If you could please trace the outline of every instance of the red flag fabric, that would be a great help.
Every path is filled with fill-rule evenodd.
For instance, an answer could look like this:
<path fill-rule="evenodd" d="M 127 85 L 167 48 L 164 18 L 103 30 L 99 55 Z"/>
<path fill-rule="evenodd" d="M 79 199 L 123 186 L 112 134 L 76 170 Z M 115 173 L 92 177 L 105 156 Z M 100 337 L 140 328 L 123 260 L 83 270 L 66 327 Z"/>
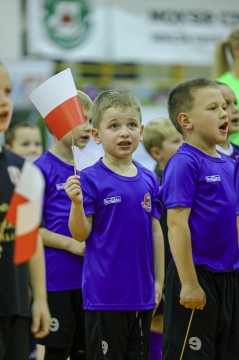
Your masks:
<path fill-rule="evenodd" d="M 14 263 L 19 264 L 29 260 L 36 250 L 36 245 L 38 232 L 41 220 L 42 204 L 44 189 L 44 179 L 39 169 L 35 166 L 26 161 L 25 161 L 23 165 L 20 178 L 15 188 L 6 217 L 6 221 L 10 222 L 15 225 L 15 236 L 14 259 Z"/>
<path fill-rule="evenodd" d="M 16 225 L 17 209 L 17 208 L 19 205 L 24 203 L 28 201 L 28 198 L 27 198 L 16 192 L 14 192 L 12 197 L 11 202 L 9 206 L 9 209 L 5 219 L 9 222 L 15 225 Z"/>
<path fill-rule="evenodd" d="M 72 75 L 70 68 L 62 71 L 55 75 L 37 87 L 29 96 L 29 97 L 41 115 L 44 119 L 55 136 L 59 140 L 75 127 L 83 123 L 85 119 Z"/>

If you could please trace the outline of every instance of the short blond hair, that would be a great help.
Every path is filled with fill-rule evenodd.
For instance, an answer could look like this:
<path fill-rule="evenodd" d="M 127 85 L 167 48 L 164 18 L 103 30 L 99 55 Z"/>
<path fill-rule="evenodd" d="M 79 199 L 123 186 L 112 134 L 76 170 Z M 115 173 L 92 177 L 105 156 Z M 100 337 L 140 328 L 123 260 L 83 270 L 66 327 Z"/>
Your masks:
<path fill-rule="evenodd" d="M 138 112 L 140 121 L 141 124 L 142 120 L 142 116 L 141 111 L 140 104 L 137 98 L 131 93 L 127 91 L 115 89 L 116 90 L 104 90 L 100 92 L 94 101 L 92 113 L 92 120 L 94 128 L 99 128 L 103 115 L 106 110 L 110 108 L 118 108 L 124 110 L 127 108 L 131 108 Z"/>
<path fill-rule="evenodd" d="M 162 148 L 162 144 L 164 140 L 165 140 L 172 135 L 177 132 L 172 122 L 169 118 L 156 118 L 149 121 L 149 123 L 144 127 L 143 138 L 143 144 L 147 152 L 150 154 L 150 149 L 153 147 Z"/>
<path fill-rule="evenodd" d="M 83 111 L 91 111 L 93 106 L 93 102 L 89 96 L 84 92 L 80 90 L 77 89 L 77 93 L 80 100 L 80 102 L 82 106 Z"/>

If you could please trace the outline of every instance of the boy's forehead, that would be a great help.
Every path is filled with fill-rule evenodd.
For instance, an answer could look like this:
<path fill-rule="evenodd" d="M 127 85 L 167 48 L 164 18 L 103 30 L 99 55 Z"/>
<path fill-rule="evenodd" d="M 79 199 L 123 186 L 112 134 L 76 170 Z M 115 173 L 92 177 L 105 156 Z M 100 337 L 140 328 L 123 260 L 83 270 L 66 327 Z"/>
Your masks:
<path fill-rule="evenodd" d="M 113 117 L 120 117 L 123 115 L 127 115 L 133 117 L 138 117 L 139 115 L 139 111 L 134 107 L 124 107 L 126 108 L 120 107 L 116 107 L 112 106 L 112 107 L 107 108 L 104 114 L 108 116 L 108 117 L 112 116 Z"/>
<path fill-rule="evenodd" d="M 0 86 L 12 85 L 11 84 L 10 77 L 8 72 L 4 65 L 0 64 Z"/>
<path fill-rule="evenodd" d="M 210 86 L 212 87 L 207 86 L 209 87 L 201 88 L 197 89 L 193 94 L 194 98 L 194 104 L 201 103 L 202 101 L 208 103 L 220 100 L 223 100 L 223 96 L 221 90 L 217 87 Z"/>

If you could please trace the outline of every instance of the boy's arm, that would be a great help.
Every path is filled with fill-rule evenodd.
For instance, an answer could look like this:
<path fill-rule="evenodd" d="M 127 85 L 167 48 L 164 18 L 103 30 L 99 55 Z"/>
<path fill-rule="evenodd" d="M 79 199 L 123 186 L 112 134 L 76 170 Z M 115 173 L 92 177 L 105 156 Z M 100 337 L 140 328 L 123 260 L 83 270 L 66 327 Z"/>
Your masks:
<path fill-rule="evenodd" d="M 164 241 L 160 223 L 158 219 L 154 217 L 152 219 L 153 232 L 154 252 L 154 274 L 155 292 L 155 296 L 156 308 L 161 300 L 164 282 Z"/>
<path fill-rule="evenodd" d="M 91 232 L 92 226 L 93 216 L 86 216 L 84 211 L 83 204 L 83 198 L 79 180 L 79 176 L 75 175 L 68 178 L 65 184 L 65 190 L 68 195 L 72 201 L 69 220 L 69 228 L 73 238 L 81 242 L 85 241 L 89 236 Z"/>
<path fill-rule="evenodd" d="M 31 330 L 36 338 L 42 338 L 46 336 L 49 332 L 50 318 L 50 313 L 48 308 L 45 277 L 45 261 L 44 257 L 43 246 L 40 236 L 38 236 L 37 247 L 36 252 L 30 260 L 28 264 L 29 266 L 30 283 L 33 295 L 32 312 L 32 323 Z"/>
<path fill-rule="evenodd" d="M 177 269 L 181 284 L 180 300 L 180 304 L 186 308 L 195 309 L 203 309 L 206 303 L 206 296 L 204 291 L 199 284 L 194 264 L 192 255 L 191 236 L 188 221 L 191 210 L 190 208 L 176 207 L 177 208 L 168 209 L 168 219 L 167 217 L 169 232 L 169 242 L 172 253 Z"/>
<path fill-rule="evenodd" d="M 45 228 L 40 228 L 40 234 L 44 245 L 47 246 L 52 247 L 63 250 L 68 251 L 76 255 L 79 255 L 84 256 L 85 248 L 85 244 L 84 242 L 82 243 L 70 237 L 59 234 L 51 231 Z"/>

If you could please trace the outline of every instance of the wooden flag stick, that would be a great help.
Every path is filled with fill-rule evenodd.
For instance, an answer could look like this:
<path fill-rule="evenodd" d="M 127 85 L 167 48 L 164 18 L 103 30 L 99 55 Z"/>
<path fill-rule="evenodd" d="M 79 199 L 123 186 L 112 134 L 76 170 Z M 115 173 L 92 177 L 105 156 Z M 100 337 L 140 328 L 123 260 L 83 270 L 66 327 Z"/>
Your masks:
<path fill-rule="evenodd" d="M 71 131 L 72 139 L 72 150 L 73 156 L 74 170 L 74 175 L 76 175 L 76 162 L 75 157 L 76 159 L 75 154 L 74 141 L 73 134 L 73 130 Z"/>
<path fill-rule="evenodd" d="M 182 360 L 186 344 L 189 332 L 191 325 L 192 320 L 195 310 L 196 309 L 193 309 L 191 314 L 187 330 L 186 335 L 185 337 L 183 346 L 182 351 L 180 357 L 180 359 L 178 360 Z"/>

